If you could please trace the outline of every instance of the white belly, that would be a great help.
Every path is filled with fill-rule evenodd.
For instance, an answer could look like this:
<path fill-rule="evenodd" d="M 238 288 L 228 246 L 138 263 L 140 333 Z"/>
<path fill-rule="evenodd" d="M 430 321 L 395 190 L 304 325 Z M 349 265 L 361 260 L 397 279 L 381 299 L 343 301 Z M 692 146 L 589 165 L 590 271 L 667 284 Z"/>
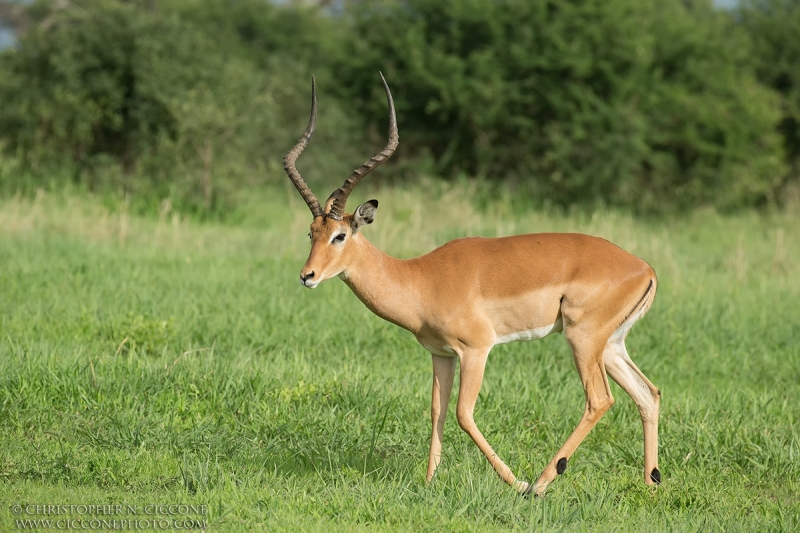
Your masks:
<path fill-rule="evenodd" d="M 455 350 L 451 347 L 447 345 L 439 343 L 435 344 L 417 339 L 420 344 L 427 350 L 433 354 L 447 357 L 456 355 Z"/>
<path fill-rule="evenodd" d="M 530 340 L 534 340 L 542 338 L 550 334 L 562 331 L 562 320 L 560 317 L 556 322 L 550 325 L 532 329 L 520 331 L 497 337 L 494 343 L 496 345 L 517 341 Z"/>

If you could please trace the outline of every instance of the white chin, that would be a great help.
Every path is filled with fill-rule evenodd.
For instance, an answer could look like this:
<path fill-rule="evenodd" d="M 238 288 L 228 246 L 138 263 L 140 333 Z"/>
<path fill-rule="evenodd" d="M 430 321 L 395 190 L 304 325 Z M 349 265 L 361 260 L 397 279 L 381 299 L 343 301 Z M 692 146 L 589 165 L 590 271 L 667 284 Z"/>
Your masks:
<path fill-rule="evenodd" d="M 311 289 L 312 289 L 316 288 L 319 284 L 319 282 L 311 282 L 313 283 L 304 284 L 305 287 Z"/>

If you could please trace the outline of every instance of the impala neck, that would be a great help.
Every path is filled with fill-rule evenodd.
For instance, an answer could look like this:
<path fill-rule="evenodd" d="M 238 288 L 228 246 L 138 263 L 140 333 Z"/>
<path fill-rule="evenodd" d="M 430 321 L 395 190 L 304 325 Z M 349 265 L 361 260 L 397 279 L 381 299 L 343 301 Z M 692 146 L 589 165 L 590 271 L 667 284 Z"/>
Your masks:
<path fill-rule="evenodd" d="M 353 256 L 348 267 L 340 274 L 340 278 L 345 282 L 359 299 L 374 313 L 382 318 L 414 333 L 421 329 L 421 321 L 417 311 L 417 295 L 412 283 L 412 275 L 407 261 L 391 257 L 374 247 L 363 235 L 359 234 L 351 242 L 351 246 L 355 245 Z"/>

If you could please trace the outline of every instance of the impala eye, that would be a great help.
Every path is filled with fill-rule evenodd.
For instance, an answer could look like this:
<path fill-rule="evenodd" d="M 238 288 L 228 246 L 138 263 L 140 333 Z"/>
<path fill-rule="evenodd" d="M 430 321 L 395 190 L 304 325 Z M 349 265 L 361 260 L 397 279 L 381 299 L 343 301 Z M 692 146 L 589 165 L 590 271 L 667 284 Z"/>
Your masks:
<path fill-rule="evenodd" d="M 334 237 L 333 242 L 339 243 L 344 242 L 346 235 L 345 233 L 341 233 Z"/>

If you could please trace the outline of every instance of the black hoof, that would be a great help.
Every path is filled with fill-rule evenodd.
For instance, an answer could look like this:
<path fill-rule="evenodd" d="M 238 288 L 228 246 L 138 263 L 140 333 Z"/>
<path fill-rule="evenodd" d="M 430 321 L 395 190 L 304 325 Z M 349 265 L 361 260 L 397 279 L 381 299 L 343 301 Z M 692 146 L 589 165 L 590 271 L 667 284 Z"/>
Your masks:
<path fill-rule="evenodd" d="M 567 464 L 567 458 L 563 457 L 557 461 L 556 468 L 557 474 L 560 475 L 565 471 Z"/>
<path fill-rule="evenodd" d="M 527 500 L 531 499 L 532 495 L 535 499 L 536 495 L 534 492 L 534 488 L 532 484 L 529 484 L 528 488 L 524 491 L 521 494 L 522 497 Z"/>
<path fill-rule="evenodd" d="M 656 468 L 654 468 L 651 473 L 650 476 L 651 480 L 655 482 L 656 484 L 660 484 L 661 482 L 661 476 L 660 471 Z"/>

